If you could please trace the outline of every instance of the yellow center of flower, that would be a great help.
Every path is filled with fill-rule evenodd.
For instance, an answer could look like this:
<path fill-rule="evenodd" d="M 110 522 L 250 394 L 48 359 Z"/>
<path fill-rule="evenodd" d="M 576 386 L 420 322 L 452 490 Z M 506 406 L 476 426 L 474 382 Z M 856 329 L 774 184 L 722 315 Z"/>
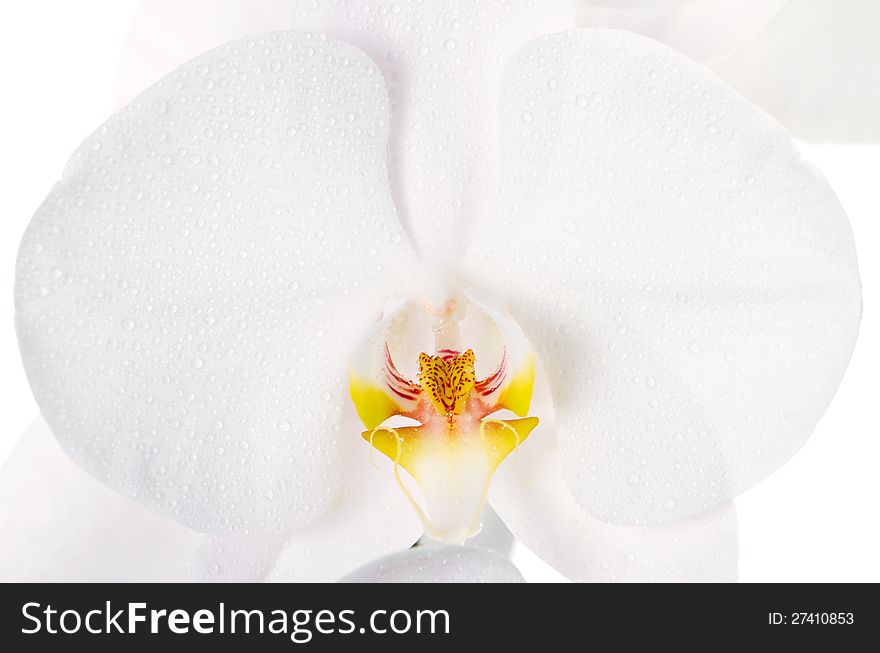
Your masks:
<path fill-rule="evenodd" d="M 373 447 L 394 462 L 394 476 L 431 537 L 458 544 L 479 532 L 482 510 L 493 473 L 505 458 L 520 445 L 538 424 L 538 418 L 525 416 L 530 405 L 534 376 L 534 366 L 530 356 L 516 371 L 508 370 L 506 354 L 496 372 L 480 381 L 476 379 L 474 351 L 469 349 L 463 353 L 444 348 L 433 355 L 420 353 L 418 382 L 409 381 L 396 369 L 386 346 L 385 382 L 382 387 L 351 374 L 350 392 L 359 415 L 369 429 L 361 434 Z M 418 502 L 398 472 L 403 467 L 418 485 L 423 501 Z M 385 422 L 395 415 L 418 420 L 419 426 L 390 426 Z M 509 409 L 523 418 L 506 420 L 491 418 L 500 409 Z"/>
<path fill-rule="evenodd" d="M 475 359 L 473 350 L 469 350 L 460 355 L 455 355 L 445 360 L 440 356 L 430 356 L 422 352 L 419 357 L 419 382 L 422 389 L 429 398 L 438 414 L 446 417 L 451 423 L 455 415 L 460 415 L 465 409 L 470 393 L 476 381 L 474 364 Z"/>

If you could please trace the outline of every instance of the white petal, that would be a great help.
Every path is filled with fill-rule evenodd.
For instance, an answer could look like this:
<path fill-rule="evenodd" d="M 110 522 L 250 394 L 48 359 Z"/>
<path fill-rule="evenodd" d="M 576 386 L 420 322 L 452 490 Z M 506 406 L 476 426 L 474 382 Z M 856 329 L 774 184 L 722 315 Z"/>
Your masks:
<path fill-rule="evenodd" d="M 604 26 L 632 31 L 657 39 L 700 61 L 711 61 L 737 48 L 767 23 L 787 0 L 576 0 L 578 9 L 578 24 L 585 27 Z"/>
<path fill-rule="evenodd" d="M 241 543 L 220 544 L 215 540 L 160 516 L 100 484 L 83 471 L 62 451 L 45 422 L 37 420 L 26 432 L 0 471 L 0 578 L 4 581 L 75 581 L 98 582 L 186 581 L 219 574 L 222 559 L 224 579 L 257 580 L 266 573 L 278 552 L 269 541 L 243 547 Z"/>
<path fill-rule="evenodd" d="M 778 119 L 797 137 L 820 141 L 880 141 L 880 92 L 875 73 L 880 54 L 880 4 L 874 0 L 790 0 L 770 22 L 740 48 L 713 66 L 714 70 L 747 97 L 759 104 Z"/>
<path fill-rule="evenodd" d="M 121 56 L 116 87 L 116 107 L 123 107 L 145 89 L 196 55 L 235 39 L 262 32 L 283 30 L 292 28 L 293 4 L 290 0 L 187 0 L 142 0 L 135 16 Z"/>
<path fill-rule="evenodd" d="M 358 440 L 354 446 L 346 448 L 343 472 L 342 489 L 323 517 L 306 528 L 291 535 L 282 550 L 267 580 L 279 582 L 313 582 L 334 581 L 371 560 L 410 547 L 423 533 L 422 525 L 395 481 L 392 471 L 393 463 L 379 454 L 373 455 L 370 445 L 360 437 L 361 428 L 352 408 L 347 407 L 342 437 Z"/>
<path fill-rule="evenodd" d="M 859 279 L 852 236 L 844 213 L 825 180 L 801 160 L 790 141 L 772 120 L 678 53 L 637 35 L 607 30 L 584 30 L 540 40 L 520 52 L 512 63 L 502 103 L 502 181 L 497 209 L 479 228 L 471 262 L 484 278 L 503 286 L 514 299 L 511 309 L 547 369 L 555 403 L 563 472 L 574 499 L 597 518 L 632 525 L 647 525 L 682 518 L 723 504 L 779 467 L 802 445 L 829 402 L 849 360 L 860 317 Z"/>
<path fill-rule="evenodd" d="M 374 561 L 343 578 L 340 582 L 365 583 L 519 583 L 524 582 L 520 573 L 509 560 L 491 552 L 468 547 L 440 545 L 421 546 Z"/>
<path fill-rule="evenodd" d="M 258 0 L 245 4 L 231 0 L 194 0 L 185 4 L 170 0 L 145 0 L 134 22 L 119 75 L 118 96 L 125 100 L 179 63 L 208 48 L 255 31 L 293 29 L 324 33 L 362 48 L 382 67 L 394 101 L 391 177 L 399 209 L 426 258 L 442 260 L 459 255 L 469 224 L 491 204 L 497 140 L 496 104 L 503 65 L 519 45 L 536 36 L 574 26 L 574 8 L 569 0 L 524 0 L 513 3 L 475 3 L 470 0 L 434 0 L 390 5 L 382 1 L 286 2 L 279 0 Z"/>
<path fill-rule="evenodd" d="M 204 55 L 176 71 L 98 129 L 73 156 L 64 175 L 31 222 L 23 241 L 17 268 L 17 323 L 26 370 L 43 414 L 70 455 L 103 482 L 198 530 L 229 533 L 266 531 L 278 534 L 313 521 L 327 508 L 339 486 L 340 450 L 359 437 L 340 438 L 341 409 L 347 404 L 346 361 L 351 348 L 380 306 L 370 289 L 410 260 L 387 186 L 386 159 L 388 104 L 379 70 L 354 48 L 309 35 L 276 33 L 232 43 Z"/>
<path fill-rule="evenodd" d="M 361 47 L 382 67 L 393 101 L 391 156 L 391 176 L 399 209 L 422 254 L 429 259 L 456 258 L 467 239 L 470 224 L 490 207 L 497 166 L 497 101 L 504 64 L 518 47 L 533 37 L 574 26 L 574 6 L 567 0 L 523 0 L 516 2 L 477 3 L 470 0 L 427 0 L 422 2 L 390 4 L 382 0 L 340 0 L 336 2 L 303 3 L 303 14 L 295 27 L 325 33 Z"/>
<path fill-rule="evenodd" d="M 543 560 L 572 581 L 581 582 L 719 582 L 736 580 L 737 571 L 737 547 L 736 516 L 732 503 L 707 513 L 653 527 L 616 526 L 601 522 L 582 509 L 571 495 L 563 478 L 555 436 L 552 412 L 543 408 L 547 402 L 540 392 L 547 387 L 540 383 L 535 402 L 541 409 L 541 424 L 500 469 L 493 482 L 490 497 L 491 504 L 517 538 Z M 629 482 L 640 483 L 641 479 L 633 476 Z"/>

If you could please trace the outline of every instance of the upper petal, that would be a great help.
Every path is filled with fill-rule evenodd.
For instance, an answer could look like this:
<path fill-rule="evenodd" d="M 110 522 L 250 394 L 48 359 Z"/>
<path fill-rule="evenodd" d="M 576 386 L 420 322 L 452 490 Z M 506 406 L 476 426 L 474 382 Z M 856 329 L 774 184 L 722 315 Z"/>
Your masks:
<path fill-rule="evenodd" d="M 398 210 L 425 259 L 444 261 L 458 257 L 468 236 L 469 224 L 490 206 L 496 178 L 497 100 L 504 63 L 521 44 L 536 36 L 574 26 L 574 7 L 570 0 L 516 0 L 512 2 L 477 3 L 470 0 L 423 0 L 417 3 L 389 3 L 379 0 L 286 1 L 261 0 L 245 3 L 229 0 L 195 0 L 183 4 L 172 0 L 145 0 L 132 26 L 119 74 L 119 96 L 125 99 L 185 59 L 225 41 L 257 31 L 273 29 L 296 29 L 323 33 L 360 47 L 381 67 L 392 96 L 391 176 Z"/>
<path fill-rule="evenodd" d="M 209 52 L 177 70 L 107 122 L 75 152 L 63 176 L 35 216 L 24 237 L 18 261 L 16 291 L 17 325 L 27 374 L 41 409 L 66 451 L 106 484 L 200 530 L 280 532 L 313 521 L 329 505 L 339 485 L 340 414 L 346 399 L 346 361 L 361 326 L 369 323 L 376 308 L 369 289 L 408 262 L 411 252 L 401 233 L 386 180 L 388 105 L 380 71 L 356 49 L 315 36 L 277 33 L 241 40 Z"/>
<path fill-rule="evenodd" d="M 335 0 L 328 2 L 311 1 L 300 3 L 295 28 L 325 33 L 361 47 L 382 68 L 392 99 L 391 176 L 398 208 L 424 259 L 444 261 L 458 258 L 469 236 L 470 224 L 490 208 L 495 187 L 497 166 L 497 104 L 505 62 L 519 46 L 536 36 L 574 26 L 574 8 L 569 0 L 516 0 L 512 2 L 474 2 L 470 0 L 432 0 L 390 4 L 382 0 Z"/>
<path fill-rule="evenodd" d="M 502 102 L 502 181 L 496 210 L 479 226 L 470 262 L 485 278 L 503 285 L 512 298 L 512 310 L 546 368 L 553 394 L 565 480 L 576 501 L 599 518 L 637 525 L 680 518 L 720 505 L 773 471 L 801 447 L 830 400 L 848 362 L 857 331 L 861 307 L 855 251 L 847 219 L 827 183 L 802 160 L 781 128 L 701 68 L 672 50 L 636 35 L 608 30 L 583 30 L 538 40 L 521 51 L 512 62 Z"/>

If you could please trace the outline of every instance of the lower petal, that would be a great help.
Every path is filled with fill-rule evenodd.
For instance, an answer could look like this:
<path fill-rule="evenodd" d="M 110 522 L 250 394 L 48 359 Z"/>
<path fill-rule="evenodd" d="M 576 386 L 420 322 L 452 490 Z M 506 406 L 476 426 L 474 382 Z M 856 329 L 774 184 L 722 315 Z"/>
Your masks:
<path fill-rule="evenodd" d="M 491 552 L 468 547 L 438 545 L 434 546 L 422 546 L 385 557 L 368 564 L 342 579 L 341 582 L 364 583 L 454 583 L 473 582 L 496 583 L 519 583 L 524 582 L 520 573 L 509 560 Z"/>
<path fill-rule="evenodd" d="M 107 488 L 78 467 L 61 448 L 44 421 L 40 418 L 30 426 L 0 470 L 0 577 L 3 581 L 56 582 L 124 582 L 181 581 L 218 578 L 224 580 L 257 580 L 267 571 L 278 552 L 271 541 L 221 540 L 197 532 L 152 512 L 130 499 Z"/>
<path fill-rule="evenodd" d="M 498 473 L 490 495 L 491 504 L 519 540 L 543 560 L 571 580 L 577 582 L 710 582 L 735 581 L 737 574 L 737 557 L 736 517 L 732 504 L 696 516 L 654 527 L 618 526 L 601 522 L 582 509 L 571 495 L 563 479 L 554 433 L 542 425 L 513 460 Z"/>
<path fill-rule="evenodd" d="M 359 566 L 384 555 L 410 547 L 423 533 L 422 526 L 399 489 L 391 472 L 392 462 L 378 455 L 371 465 L 370 444 L 359 439 L 355 440 L 357 429 L 354 416 L 350 415 L 343 432 L 347 435 L 352 434 L 352 442 L 344 449 L 342 490 L 322 517 L 306 528 L 291 535 L 287 540 L 267 580 L 282 582 L 308 582 L 335 581 Z"/>

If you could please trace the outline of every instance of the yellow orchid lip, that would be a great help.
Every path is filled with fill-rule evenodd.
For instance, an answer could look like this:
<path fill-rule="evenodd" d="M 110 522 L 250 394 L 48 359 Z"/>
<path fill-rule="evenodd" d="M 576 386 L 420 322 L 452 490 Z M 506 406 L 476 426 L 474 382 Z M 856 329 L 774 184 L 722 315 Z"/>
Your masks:
<path fill-rule="evenodd" d="M 350 375 L 350 393 L 358 413 L 367 428 L 362 435 L 373 447 L 394 462 L 394 473 L 398 483 L 431 537 L 453 543 L 461 543 L 479 532 L 482 512 L 492 476 L 501 462 L 523 442 L 538 424 L 537 417 L 525 417 L 530 404 L 534 380 L 534 365 L 530 355 L 512 375 L 506 350 L 496 371 L 482 380 L 476 380 L 474 352 L 469 349 L 462 353 L 450 348 L 439 349 L 434 355 L 420 353 L 418 383 L 407 379 L 396 369 L 386 344 L 385 353 L 384 387 Z M 401 466 L 412 477 L 421 492 L 423 505 L 418 502 L 399 474 Z M 384 424 L 392 416 L 410 417 L 420 423 L 416 426 L 391 427 Z M 490 416 L 503 408 L 522 416 L 517 419 L 495 419 Z"/>

